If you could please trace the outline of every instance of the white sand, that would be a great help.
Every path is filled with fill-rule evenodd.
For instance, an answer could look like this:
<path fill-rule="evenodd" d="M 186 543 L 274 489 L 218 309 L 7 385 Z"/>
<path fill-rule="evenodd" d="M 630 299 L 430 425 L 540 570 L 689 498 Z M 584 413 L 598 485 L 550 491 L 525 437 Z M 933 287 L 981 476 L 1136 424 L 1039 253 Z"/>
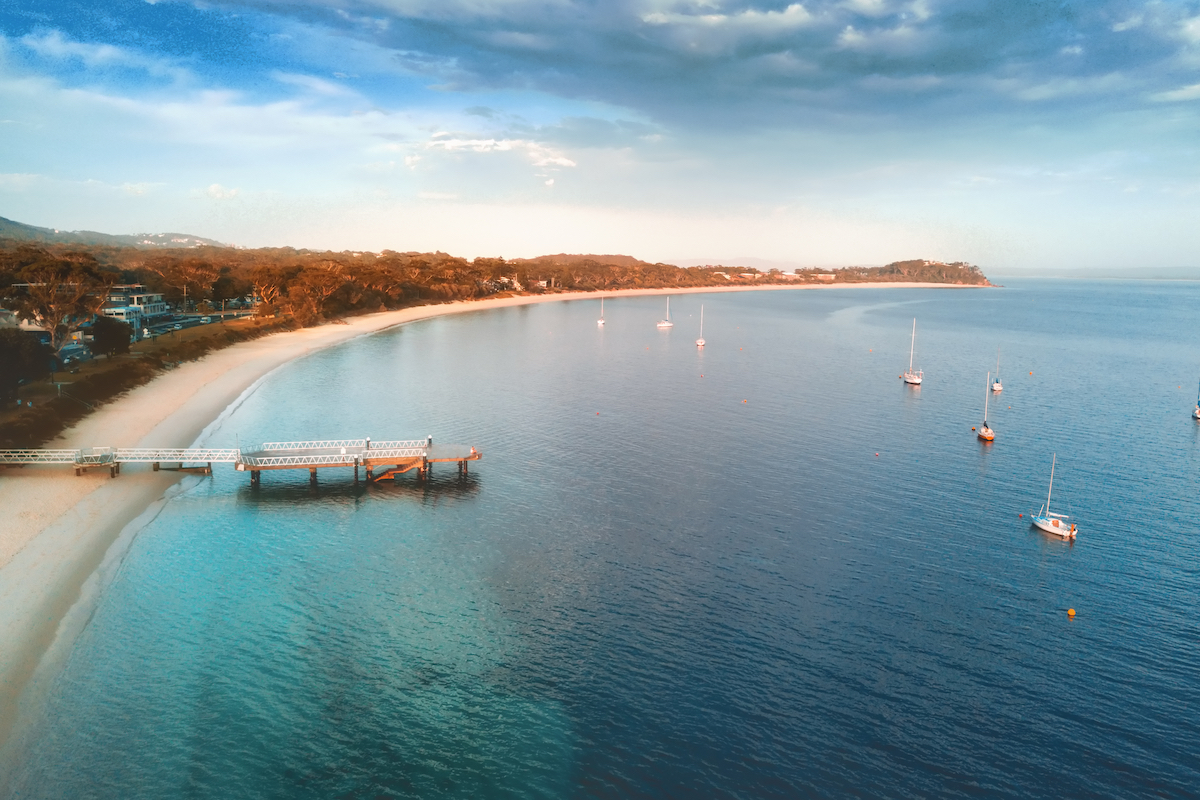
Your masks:
<path fill-rule="evenodd" d="M 26 689 L 40 662 L 59 636 L 73 635 L 76 626 L 62 623 L 112 546 L 129 523 L 146 524 L 145 511 L 181 478 L 180 473 L 152 471 L 149 467 L 126 466 L 115 480 L 104 469 L 76 478 L 69 466 L 42 466 L 0 470 L 0 745 L 14 726 Z M 188 447 L 222 412 L 265 375 L 298 356 L 360 336 L 404 323 L 447 314 L 550 301 L 636 295 L 830 288 L 972 288 L 933 284 L 884 284 L 735 286 L 692 289 L 655 289 L 612 292 L 569 293 L 450 303 L 361 316 L 342 323 L 277 334 L 226 348 L 167 372 L 92 413 L 50 445 L 54 447 Z"/>

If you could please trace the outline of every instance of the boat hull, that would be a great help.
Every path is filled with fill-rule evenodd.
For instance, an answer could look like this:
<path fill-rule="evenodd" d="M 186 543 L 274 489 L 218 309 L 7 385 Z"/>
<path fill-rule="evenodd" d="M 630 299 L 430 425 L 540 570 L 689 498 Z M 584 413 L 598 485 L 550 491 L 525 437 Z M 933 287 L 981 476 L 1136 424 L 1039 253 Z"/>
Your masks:
<path fill-rule="evenodd" d="M 1055 518 L 1034 516 L 1031 521 L 1035 527 L 1047 533 L 1067 539 L 1075 539 L 1077 530 L 1075 525 Z"/>
<path fill-rule="evenodd" d="M 906 384 L 918 386 L 922 384 L 923 376 L 919 374 L 907 373 L 901 376 Z"/>
<path fill-rule="evenodd" d="M 1000 382 L 995 382 L 992 386 L 992 391 L 996 393 L 1002 392 L 1003 388 Z"/>
<path fill-rule="evenodd" d="M 979 439 L 988 442 L 992 442 L 994 439 L 994 432 L 989 428 L 983 427 L 976 432 Z"/>

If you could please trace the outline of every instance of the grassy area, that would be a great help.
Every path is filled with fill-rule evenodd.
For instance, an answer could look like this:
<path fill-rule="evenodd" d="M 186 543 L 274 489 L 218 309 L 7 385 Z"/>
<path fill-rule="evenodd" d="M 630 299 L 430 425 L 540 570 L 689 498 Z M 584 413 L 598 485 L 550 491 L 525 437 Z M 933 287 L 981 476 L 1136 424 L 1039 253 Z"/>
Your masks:
<path fill-rule="evenodd" d="M 147 382 L 160 372 L 183 362 L 197 359 L 211 351 L 277 331 L 294 329 L 297 325 L 289 318 L 260 320 L 255 318 L 244 318 L 225 322 L 216 322 L 171 332 L 132 345 L 130 354 L 110 358 L 100 357 L 72 366 L 69 371 L 58 372 L 49 379 L 21 387 L 18 396 L 22 403 L 0 409 L 0 448 L 36 447 L 51 439 L 67 427 L 87 414 L 94 407 L 117 397 L 126 391 Z"/>

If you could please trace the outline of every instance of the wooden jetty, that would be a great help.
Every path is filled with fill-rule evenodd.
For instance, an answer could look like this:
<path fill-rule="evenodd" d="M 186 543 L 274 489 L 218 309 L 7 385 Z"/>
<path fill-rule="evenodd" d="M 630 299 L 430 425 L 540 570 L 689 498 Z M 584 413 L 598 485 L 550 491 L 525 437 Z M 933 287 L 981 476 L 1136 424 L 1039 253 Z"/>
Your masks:
<path fill-rule="evenodd" d="M 70 464 L 78 476 L 90 469 L 108 469 L 112 477 L 119 475 L 122 463 L 151 463 L 154 470 L 169 469 L 211 473 L 212 463 L 234 463 L 236 471 L 249 472 L 252 486 L 260 485 L 262 470 L 307 469 L 315 483 L 318 469 L 337 468 L 353 468 L 356 484 L 362 467 L 368 482 L 392 478 L 415 469 L 420 479 L 428 478 L 433 463 L 456 463 L 460 476 L 468 474 L 468 462 L 481 460 L 482 455 L 474 446 L 434 444 L 431 436 L 421 440 L 390 440 L 374 441 L 370 439 L 324 440 L 264 443 L 253 449 L 164 448 L 113 448 L 0 450 L 0 465 Z"/>

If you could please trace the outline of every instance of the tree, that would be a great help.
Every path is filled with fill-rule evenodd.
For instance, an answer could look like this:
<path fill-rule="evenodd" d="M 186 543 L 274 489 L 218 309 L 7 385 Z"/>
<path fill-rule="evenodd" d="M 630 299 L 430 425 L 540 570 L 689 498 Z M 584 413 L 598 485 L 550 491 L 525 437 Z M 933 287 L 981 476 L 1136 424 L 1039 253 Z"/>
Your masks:
<path fill-rule="evenodd" d="M 129 353 L 132 336 L 132 327 L 126 323 L 111 317 L 101 315 L 96 318 L 92 326 L 93 341 L 91 347 L 94 353 L 103 354 L 111 358 L 113 354 Z"/>
<path fill-rule="evenodd" d="M 53 358 L 53 351 L 29 332 L 14 328 L 0 328 L 0 402 L 8 404 L 16 400 L 18 387 L 21 381 L 35 380 L 49 374 Z"/>
<path fill-rule="evenodd" d="M 23 267 L 17 274 L 22 283 L 11 284 L 5 291 L 8 306 L 21 319 L 38 325 L 50 334 L 52 347 L 56 352 L 70 334 L 92 318 L 103 305 L 116 276 L 99 270 L 95 261 L 88 256 L 68 253 L 63 258 L 45 257 Z"/>
<path fill-rule="evenodd" d="M 209 262 L 198 258 L 189 258 L 179 261 L 166 257 L 149 260 L 144 267 L 159 277 L 165 286 L 179 290 L 183 298 L 195 302 L 204 298 L 218 275 L 218 268 Z"/>

